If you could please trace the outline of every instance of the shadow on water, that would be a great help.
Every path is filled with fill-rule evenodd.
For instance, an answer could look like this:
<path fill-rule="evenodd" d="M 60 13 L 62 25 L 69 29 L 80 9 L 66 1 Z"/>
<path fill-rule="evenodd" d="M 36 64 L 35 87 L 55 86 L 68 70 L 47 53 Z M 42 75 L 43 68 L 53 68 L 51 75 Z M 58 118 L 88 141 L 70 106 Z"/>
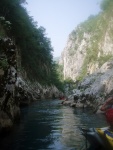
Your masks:
<path fill-rule="evenodd" d="M 58 100 L 43 100 L 35 103 L 28 107 L 24 108 L 22 108 L 21 112 L 21 119 L 20 123 L 15 125 L 14 129 L 11 134 L 10 134 L 5 138 L 3 138 L 0 144 L 0 150 L 47 150 L 45 149 L 52 150 L 80 150 L 85 141 L 84 137 L 80 134 L 79 127 L 100 127 L 105 126 L 107 125 L 105 120 L 104 115 L 98 114 L 100 115 L 96 115 L 92 113 L 91 109 L 75 109 L 68 107 L 60 105 L 60 101 Z"/>

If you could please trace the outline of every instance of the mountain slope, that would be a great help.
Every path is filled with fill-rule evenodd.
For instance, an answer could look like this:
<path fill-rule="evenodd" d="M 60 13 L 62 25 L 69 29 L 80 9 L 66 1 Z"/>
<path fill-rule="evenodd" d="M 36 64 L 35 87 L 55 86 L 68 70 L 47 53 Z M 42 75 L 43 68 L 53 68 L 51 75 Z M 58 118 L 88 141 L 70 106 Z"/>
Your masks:
<path fill-rule="evenodd" d="M 62 66 L 63 64 L 63 69 L 64 79 L 70 78 L 74 80 L 79 80 L 83 79 L 86 75 L 91 74 L 97 70 L 107 61 L 112 58 L 113 54 L 113 50 L 112 52 L 113 46 L 113 25 L 112 27 L 113 21 L 113 3 L 111 0 L 107 0 L 110 1 L 110 5 L 108 2 L 106 5 L 110 6 L 105 8 L 107 9 L 105 9 L 96 16 L 91 16 L 84 22 L 77 26 L 77 28 L 73 30 L 69 36 L 69 38 L 67 44 L 64 49 L 61 56 L 60 63 Z"/>

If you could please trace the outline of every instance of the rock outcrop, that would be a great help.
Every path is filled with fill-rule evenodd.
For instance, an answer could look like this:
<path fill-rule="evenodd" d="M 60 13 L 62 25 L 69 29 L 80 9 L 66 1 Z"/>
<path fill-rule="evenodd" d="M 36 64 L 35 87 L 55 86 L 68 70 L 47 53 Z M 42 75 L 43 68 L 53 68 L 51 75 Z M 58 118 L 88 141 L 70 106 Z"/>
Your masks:
<path fill-rule="evenodd" d="M 63 104 L 65 105 L 69 104 L 68 105 L 76 107 L 83 107 L 81 108 L 88 107 L 92 107 L 94 112 L 100 112 L 99 110 L 101 106 L 110 95 L 113 95 L 113 60 L 111 60 L 102 65 L 103 66 L 94 73 L 86 77 L 80 82 L 78 83 L 76 88 L 71 91 L 72 94 L 69 96 L 68 97 L 68 101 L 64 101 Z"/>
<path fill-rule="evenodd" d="M 17 78 L 17 69 L 16 52 L 16 47 L 14 43 L 11 39 L 7 37 L 8 38 L 1 38 L 0 41 L 0 46 L 1 50 L 2 50 L 0 54 L 1 66 L 0 83 L 0 91 L 1 89 L 0 97 L 1 101 L 0 102 L 0 111 L 1 117 L 0 122 L 1 120 L 0 125 L 1 126 L 0 128 L 4 128 L 12 126 L 14 120 L 20 116 L 20 110 L 17 104 L 15 89 L 15 85 Z"/>

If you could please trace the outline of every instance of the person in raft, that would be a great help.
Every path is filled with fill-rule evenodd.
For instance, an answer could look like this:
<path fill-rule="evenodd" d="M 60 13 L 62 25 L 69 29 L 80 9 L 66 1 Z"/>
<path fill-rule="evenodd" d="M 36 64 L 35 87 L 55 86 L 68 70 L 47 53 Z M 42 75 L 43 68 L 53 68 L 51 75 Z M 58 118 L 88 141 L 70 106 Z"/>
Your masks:
<path fill-rule="evenodd" d="M 109 97 L 101 107 L 100 110 L 102 111 L 106 111 L 111 108 L 113 108 L 113 95 Z"/>
<path fill-rule="evenodd" d="M 111 129 L 113 130 L 113 95 L 111 96 L 110 96 L 102 106 L 100 109 L 101 111 L 105 111 L 105 113 L 106 119 L 109 124 Z"/>

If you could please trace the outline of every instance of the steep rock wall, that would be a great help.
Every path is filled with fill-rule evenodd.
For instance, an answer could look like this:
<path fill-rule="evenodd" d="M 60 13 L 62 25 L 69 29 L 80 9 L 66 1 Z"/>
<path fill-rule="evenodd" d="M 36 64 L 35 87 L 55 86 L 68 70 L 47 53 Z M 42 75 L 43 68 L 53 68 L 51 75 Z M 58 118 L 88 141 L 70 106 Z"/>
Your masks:
<path fill-rule="evenodd" d="M 19 120 L 20 118 L 20 107 L 29 105 L 31 102 L 40 99 L 45 99 L 58 98 L 60 94 L 60 92 L 54 85 L 48 86 L 43 86 L 36 82 L 34 83 L 30 82 L 25 76 L 21 70 L 21 62 L 20 64 L 21 59 L 19 55 L 18 50 L 19 50 L 15 43 L 14 39 L 7 35 L 10 35 L 10 28 L 11 23 L 7 21 L 6 21 L 4 17 L 0 17 L 0 26 L 2 29 L 0 28 L 0 134 L 5 131 L 10 131 L 12 128 L 14 124 L 15 120 Z"/>
<path fill-rule="evenodd" d="M 69 36 L 67 43 L 61 55 L 61 57 L 59 63 L 59 64 L 63 65 L 63 71 L 64 79 L 70 78 L 74 80 L 83 78 L 85 76 L 88 74 L 91 74 L 97 70 L 102 66 L 102 64 L 109 60 L 113 55 L 113 39 L 112 34 L 113 28 L 112 23 L 113 25 L 113 20 L 112 9 L 109 13 L 107 12 L 103 12 L 96 16 L 89 17 L 88 20 L 82 23 L 74 30 L 72 32 Z"/>

